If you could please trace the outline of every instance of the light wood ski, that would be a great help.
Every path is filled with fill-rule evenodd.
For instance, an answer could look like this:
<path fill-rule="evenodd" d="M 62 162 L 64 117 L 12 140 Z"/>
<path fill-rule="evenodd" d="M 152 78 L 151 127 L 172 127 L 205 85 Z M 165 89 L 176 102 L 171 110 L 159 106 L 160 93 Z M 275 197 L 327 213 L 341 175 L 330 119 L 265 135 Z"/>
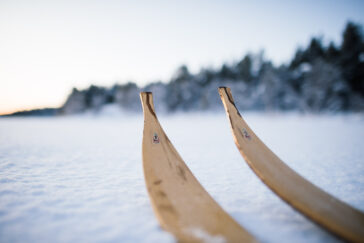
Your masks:
<path fill-rule="evenodd" d="M 164 132 L 156 116 L 151 92 L 142 92 L 140 96 L 143 108 L 144 116 L 144 125 L 142 149 L 142 153 L 145 181 L 153 209 L 162 227 L 173 234 L 181 242 L 256 242 L 255 238 L 238 224 L 235 220 L 224 211 L 205 190 L 197 180 L 182 159 Z"/>
<path fill-rule="evenodd" d="M 221 98 L 229 120 L 235 143 L 247 163 L 260 179 L 274 192 L 290 205 L 323 227 L 346 240 L 354 242 L 364 242 L 364 214 L 356 209 L 330 195 L 317 187 L 302 177 L 284 163 L 260 140 L 250 128 L 241 116 L 235 105 L 229 88 L 225 87 L 219 87 L 219 93 Z"/>

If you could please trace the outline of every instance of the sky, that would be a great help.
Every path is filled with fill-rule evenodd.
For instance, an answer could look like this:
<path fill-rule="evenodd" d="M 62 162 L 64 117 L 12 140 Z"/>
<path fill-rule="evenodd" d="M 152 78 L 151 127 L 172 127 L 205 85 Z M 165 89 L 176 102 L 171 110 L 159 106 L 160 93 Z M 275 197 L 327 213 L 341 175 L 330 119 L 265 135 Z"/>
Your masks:
<path fill-rule="evenodd" d="M 184 64 L 188 66 L 191 72 L 197 72 L 203 67 L 219 67 L 225 62 L 231 63 L 240 59 L 248 52 L 257 52 L 264 50 L 265 58 L 272 60 L 275 64 L 288 63 L 298 46 L 306 46 L 312 36 L 322 36 L 324 43 L 332 41 L 339 44 L 345 24 L 350 20 L 363 25 L 364 21 L 364 1 L 334 0 L 279 1 L 259 0 L 253 1 L 223 0 L 165 1 L 161 0 L 145 1 L 95 1 L 67 0 L 61 1 L 0 0 L 0 115 L 20 110 L 47 107 L 58 107 L 62 105 L 73 87 L 85 88 L 92 84 L 106 86 L 133 81 L 140 85 L 159 80 L 168 81 L 178 67 Z"/>

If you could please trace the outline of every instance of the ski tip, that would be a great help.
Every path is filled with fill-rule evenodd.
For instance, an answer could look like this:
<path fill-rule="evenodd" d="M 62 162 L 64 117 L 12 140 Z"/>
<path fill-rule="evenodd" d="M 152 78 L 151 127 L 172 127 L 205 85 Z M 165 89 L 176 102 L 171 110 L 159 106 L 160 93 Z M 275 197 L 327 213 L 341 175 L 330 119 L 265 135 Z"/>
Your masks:
<path fill-rule="evenodd" d="M 153 96 L 152 92 L 140 92 L 140 97 L 142 101 L 142 104 L 144 100 L 146 100 L 150 95 L 152 97 Z"/>
<path fill-rule="evenodd" d="M 228 87 L 224 86 L 220 86 L 218 89 L 218 91 L 221 97 L 222 96 L 225 94 L 229 97 L 232 97 L 231 93 L 231 89 Z"/>
<path fill-rule="evenodd" d="M 140 97 L 143 109 L 144 114 L 148 113 L 146 112 L 149 111 L 155 118 L 156 116 L 153 101 L 153 96 L 152 92 L 140 92 Z"/>
<path fill-rule="evenodd" d="M 142 96 L 147 95 L 152 95 L 152 92 L 146 91 L 144 92 L 140 92 L 141 97 Z"/>
<path fill-rule="evenodd" d="M 226 111 L 227 113 L 231 108 L 235 109 L 237 114 L 241 117 L 240 113 L 238 109 L 235 104 L 231 91 L 232 90 L 228 87 L 219 87 L 218 90 L 221 99 L 223 104 Z"/>
<path fill-rule="evenodd" d="M 218 88 L 218 91 L 220 95 L 221 99 L 225 99 L 226 97 L 233 105 L 234 103 L 234 101 L 231 93 L 231 89 L 228 87 L 223 86 Z"/>

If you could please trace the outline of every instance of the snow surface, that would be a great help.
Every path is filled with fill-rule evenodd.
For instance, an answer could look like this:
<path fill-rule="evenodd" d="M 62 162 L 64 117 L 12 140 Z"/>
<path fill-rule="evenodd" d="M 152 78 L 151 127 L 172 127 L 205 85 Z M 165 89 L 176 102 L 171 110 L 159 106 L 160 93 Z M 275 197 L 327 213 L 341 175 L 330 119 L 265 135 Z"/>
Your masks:
<path fill-rule="evenodd" d="M 161 230 L 151 208 L 144 182 L 141 157 L 141 144 L 143 124 L 142 116 L 98 117 L 38 118 L 12 118 L 0 119 L 0 242 L 174 242 L 173 236 Z M 173 143 L 199 181 L 227 212 L 263 242 L 339 242 L 337 239 L 295 211 L 275 195 L 257 178 L 244 161 L 234 144 L 227 119 L 223 113 L 215 115 L 180 114 L 172 116 L 161 116 L 159 120 Z M 318 186 L 364 212 L 364 115 L 311 116 L 295 114 L 265 114 L 247 113 L 244 118 L 268 146 L 292 168 Z"/>

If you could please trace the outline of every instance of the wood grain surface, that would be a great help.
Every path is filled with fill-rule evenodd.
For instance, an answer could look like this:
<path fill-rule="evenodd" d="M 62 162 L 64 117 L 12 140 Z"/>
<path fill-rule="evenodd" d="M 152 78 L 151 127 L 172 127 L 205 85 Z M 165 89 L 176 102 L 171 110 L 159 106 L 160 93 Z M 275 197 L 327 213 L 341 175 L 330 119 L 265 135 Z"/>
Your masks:
<path fill-rule="evenodd" d="M 236 146 L 250 167 L 265 184 L 280 197 L 294 208 L 309 218 L 329 231 L 346 240 L 354 242 L 364 242 L 364 214 L 358 210 L 332 196 L 311 183 L 289 167 L 276 156 L 256 135 L 250 128 L 241 116 L 235 105 L 230 89 L 226 87 L 219 87 L 219 93 L 228 117 Z"/>
<path fill-rule="evenodd" d="M 154 109 L 152 93 L 148 92 L 142 92 L 140 96 L 143 108 L 144 116 L 144 126 L 142 148 L 142 153 L 145 181 L 153 209 L 159 221 L 162 228 L 172 233 L 177 238 L 179 242 L 256 242 L 255 238 L 241 226 L 219 206 L 200 184 L 186 165 L 164 132 L 158 120 Z"/>

